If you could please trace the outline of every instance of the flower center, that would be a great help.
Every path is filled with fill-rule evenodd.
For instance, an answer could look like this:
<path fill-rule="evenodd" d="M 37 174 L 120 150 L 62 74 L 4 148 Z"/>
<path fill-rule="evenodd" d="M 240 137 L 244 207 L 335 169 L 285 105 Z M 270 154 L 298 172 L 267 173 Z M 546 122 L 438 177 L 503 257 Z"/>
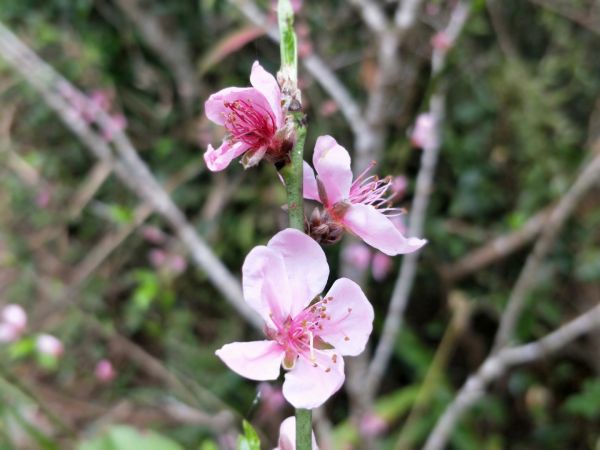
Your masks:
<path fill-rule="evenodd" d="M 397 216 L 404 213 L 403 208 L 392 207 L 393 202 L 397 196 L 396 192 L 389 193 L 392 187 L 392 178 L 388 176 L 382 179 L 374 175 L 367 176 L 368 173 L 376 164 L 373 160 L 369 165 L 354 181 L 351 186 L 348 201 L 353 204 L 361 204 L 370 205 L 389 217 Z"/>
<path fill-rule="evenodd" d="M 276 131 L 275 120 L 270 111 L 260 105 L 253 103 L 249 100 L 237 100 L 233 102 L 225 102 L 224 105 L 229 111 L 226 115 L 225 127 L 231 134 L 234 140 L 241 141 L 249 145 L 253 148 L 258 148 L 269 144 Z"/>

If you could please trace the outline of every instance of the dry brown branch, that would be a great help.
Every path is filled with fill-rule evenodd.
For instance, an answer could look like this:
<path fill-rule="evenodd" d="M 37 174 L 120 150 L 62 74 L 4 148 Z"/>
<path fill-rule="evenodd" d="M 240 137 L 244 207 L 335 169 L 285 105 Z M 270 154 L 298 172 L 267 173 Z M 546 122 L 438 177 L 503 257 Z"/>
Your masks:
<path fill-rule="evenodd" d="M 535 238 L 543 227 L 551 213 L 553 206 L 549 206 L 533 215 L 522 227 L 515 231 L 502 235 L 498 236 L 481 246 L 468 253 L 459 260 L 455 262 L 443 267 L 441 271 L 445 279 L 449 282 L 455 282 L 517 251 Z"/>
<path fill-rule="evenodd" d="M 68 215 L 69 219 L 74 219 L 78 217 L 89 202 L 111 174 L 112 172 L 112 166 L 102 161 L 100 161 L 93 167 L 80 188 L 76 192 L 72 200 Z"/>
<path fill-rule="evenodd" d="M 496 380 L 512 367 L 542 359 L 563 348 L 576 339 L 600 326 L 600 304 L 594 308 L 583 314 L 541 339 L 518 347 L 506 347 L 491 355 L 486 359 L 477 372 L 469 377 L 454 399 L 441 416 L 432 432 L 429 436 L 423 450 L 443 450 L 456 425 L 464 413 L 474 404 L 485 395 L 485 390 L 490 383 Z"/>
<path fill-rule="evenodd" d="M 581 200 L 588 191 L 600 182 L 600 139 L 593 145 L 591 160 L 582 164 L 580 171 L 575 181 L 569 189 L 560 200 L 547 219 L 541 234 L 527 260 L 510 295 L 506 308 L 502 315 L 500 325 L 495 339 L 494 350 L 498 350 L 506 345 L 513 337 L 514 330 L 525 304 L 528 295 L 537 282 L 539 274 L 543 261 L 553 246 L 558 234 Z"/>

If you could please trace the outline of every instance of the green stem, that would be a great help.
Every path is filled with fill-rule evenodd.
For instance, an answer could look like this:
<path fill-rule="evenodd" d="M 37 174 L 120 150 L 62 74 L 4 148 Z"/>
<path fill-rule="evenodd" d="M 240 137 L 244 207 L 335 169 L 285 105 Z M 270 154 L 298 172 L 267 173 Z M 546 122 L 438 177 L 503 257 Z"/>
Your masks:
<path fill-rule="evenodd" d="M 300 106 L 300 98 L 297 87 L 297 40 L 293 25 L 294 21 L 294 15 L 290 0 L 278 0 L 278 21 L 281 40 L 280 44 L 281 60 L 281 66 L 280 73 L 283 91 L 289 98 L 284 98 L 284 103 L 294 106 L 293 111 L 288 112 L 287 120 L 293 124 L 295 133 L 295 140 L 290 156 L 290 162 L 280 169 L 286 185 L 288 211 L 289 217 L 289 227 L 304 231 L 304 214 L 302 188 L 303 180 L 302 170 L 303 166 L 303 152 L 306 133 L 306 127 L 303 120 L 303 114 L 295 107 Z M 312 450 L 312 414 L 310 410 L 296 409 L 296 450 Z"/>
<path fill-rule="evenodd" d="M 290 162 L 279 170 L 285 182 L 287 197 L 287 203 L 289 218 L 289 227 L 304 231 L 304 214 L 302 190 L 302 185 L 303 175 L 302 171 L 303 165 L 303 152 L 306 133 L 306 127 L 302 125 L 296 119 L 296 140 L 290 155 Z"/>

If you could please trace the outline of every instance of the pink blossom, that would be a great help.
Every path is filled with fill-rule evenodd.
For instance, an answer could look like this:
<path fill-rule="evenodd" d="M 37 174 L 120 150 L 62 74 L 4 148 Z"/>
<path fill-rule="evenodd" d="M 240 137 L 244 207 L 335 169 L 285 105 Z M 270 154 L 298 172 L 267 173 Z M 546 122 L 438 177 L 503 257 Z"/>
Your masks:
<path fill-rule="evenodd" d="M 446 32 L 440 31 L 435 34 L 431 39 L 431 43 L 434 49 L 439 50 L 444 52 L 450 49 L 453 43 L 451 38 Z"/>
<path fill-rule="evenodd" d="M 116 372 L 111 362 L 106 359 L 101 359 L 97 364 L 95 370 L 95 375 L 98 380 L 103 383 L 108 383 L 112 381 L 116 376 Z"/>
<path fill-rule="evenodd" d="M 285 130 L 285 116 L 281 105 L 282 97 L 280 88 L 275 78 L 270 74 L 257 61 L 253 63 L 250 80 L 253 87 L 242 88 L 236 87 L 227 88 L 211 95 L 205 104 L 205 111 L 208 119 L 217 124 L 225 127 L 228 133 L 221 146 L 215 149 L 209 144 L 204 156 L 208 168 L 213 171 L 219 171 L 225 169 L 232 160 L 243 154 L 242 164 L 247 168 L 256 165 L 264 156 L 277 162 L 285 150 L 288 134 Z"/>
<path fill-rule="evenodd" d="M 270 384 L 265 382 L 261 382 L 258 388 L 260 394 L 261 404 L 261 416 L 267 416 L 272 417 L 272 414 L 282 409 L 285 405 L 285 400 L 282 392 L 279 387 L 274 387 Z"/>
<path fill-rule="evenodd" d="M 320 107 L 319 112 L 323 117 L 328 117 L 332 115 L 338 111 L 339 109 L 338 105 L 336 101 L 331 99 L 323 102 Z"/>
<path fill-rule="evenodd" d="M 408 181 L 406 177 L 402 175 L 400 175 L 393 178 L 391 188 L 395 195 L 395 198 L 398 199 L 402 198 L 405 194 L 408 186 Z"/>
<path fill-rule="evenodd" d="M 19 339 L 20 335 L 13 326 L 9 325 L 5 323 L 0 323 L 0 343 L 8 343 L 13 342 Z"/>
<path fill-rule="evenodd" d="M 278 233 L 264 246 L 255 247 L 246 258 L 243 267 L 243 288 L 245 301 L 265 320 L 265 330 L 268 340 L 227 344 L 215 352 L 229 368 L 246 378 L 261 381 L 278 379 L 281 365 L 287 370 L 283 387 L 283 394 L 287 401 L 297 408 L 313 409 L 321 405 L 342 386 L 345 378 L 343 355 L 355 356 L 362 353 L 372 329 L 373 309 L 359 286 L 349 279 L 342 278 L 335 281 L 327 294 L 321 296 L 329 275 L 329 269 L 324 252 L 314 240 L 298 230 L 287 229 Z"/>
<path fill-rule="evenodd" d="M 439 139 L 436 120 L 432 113 L 423 113 L 418 116 L 411 134 L 411 141 L 414 146 L 422 148 L 424 150 L 429 150 L 437 148 L 439 145 Z"/>
<path fill-rule="evenodd" d="M 4 307 L 0 313 L 0 320 L 1 322 L 14 328 L 16 332 L 20 334 L 25 330 L 27 323 L 27 315 L 24 309 L 20 305 L 14 304 L 9 304 Z"/>
<path fill-rule="evenodd" d="M 124 130 L 127 126 L 127 121 L 126 117 L 122 114 L 116 114 L 111 116 L 110 115 L 110 120 L 102 126 L 102 137 L 107 141 L 111 141 L 116 133 Z"/>
<path fill-rule="evenodd" d="M 175 274 L 181 274 L 186 270 L 187 266 L 187 262 L 185 258 L 181 255 L 177 254 L 170 254 L 167 260 L 168 269 Z"/>
<path fill-rule="evenodd" d="M 280 427 L 280 435 L 278 441 L 278 446 L 274 450 L 296 450 L 296 426 L 295 417 L 291 416 L 293 417 L 289 417 L 283 421 Z M 313 431 L 312 436 L 312 450 L 319 450 Z"/>
<path fill-rule="evenodd" d="M 149 258 L 150 262 L 155 268 L 159 268 L 165 264 L 167 260 L 168 255 L 167 254 L 164 250 L 157 248 L 153 249 L 149 252 Z"/>
<path fill-rule="evenodd" d="M 347 151 L 330 136 L 320 136 L 317 140 L 313 157 L 313 162 L 318 176 L 305 161 L 304 166 L 304 198 L 321 202 L 326 209 L 330 219 L 361 238 L 368 244 L 391 256 L 413 252 L 424 246 L 427 240 L 405 237 L 393 224 L 389 218 L 400 213 L 399 209 L 388 206 L 394 195 L 386 195 L 392 183 L 390 178 L 380 179 L 374 176 L 366 176 L 367 172 L 374 166 L 374 162 L 353 181 L 350 156 Z"/>
<path fill-rule="evenodd" d="M 393 261 L 389 256 L 379 252 L 377 252 L 373 258 L 371 269 L 373 277 L 376 281 L 381 281 L 386 278 L 390 271 L 393 265 Z"/>
<path fill-rule="evenodd" d="M 52 335 L 46 334 L 42 334 L 37 337 L 36 346 L 39 352 L 56 358 L 60 357 L 64 352 L 64 348 L 62 343 L 59 339 Z"/>
<path fill-rule="evenodd" d="M 159 244 L 163 243 L 166 239 L 165 235 L 158 227 L 154 226 L 145 226 L 142 231 L 143 238 L 154 244 Z"/>
<path fill-rule="evenodd" d="M 388 428 L 388 423 L 380 416 L 376 414 L 371 412 L 364 415 L 361 420 L 359 425 L 359 429 L 362 436 L 369 437 L 375 437 L 380 435 Z"/>
<path fill-rule="evenodd" d="M 35 202 L 38 207 L 43 209 L 47 208 L 49 204 L 51 199 L 51 195 L 49 189 L 45 188 L 42 188 L 42 189 L 38 191 L 35 198 Z"/>
<path fill-rule="evenodd" d="M 354 242 L 349 245 L 343 249 L 342 256 L 344 262 L 350 265 L 360 271 L 366 270 L 369 265 L 371 258 L 371 252 L 369 248 L 364 243 Z"/>

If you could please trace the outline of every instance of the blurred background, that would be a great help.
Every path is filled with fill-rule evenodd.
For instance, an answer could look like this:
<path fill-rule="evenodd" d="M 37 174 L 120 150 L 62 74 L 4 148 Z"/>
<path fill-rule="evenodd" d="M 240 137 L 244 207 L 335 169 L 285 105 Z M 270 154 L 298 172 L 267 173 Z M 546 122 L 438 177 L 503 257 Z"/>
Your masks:
<path fill-rule="evenodd" d="M 211 93 L 228 86 L 246 86 L 254 59 L 274 74 L 279 66 L 279 49 L 268 33 L 277 23 L 271 1 L 158 0 L 0 0 L 0 308 L 0 449 L 157 450 L 236 449 L 243 418 L 252 423 L 267 450 L 276 446 L 279 423 L 293 413 L 280 394 L 281 381 L 265 384 L 246 381 L 225 367 L 213 352 L 225 343 L 255 339 L 260 335 L 234 307 L 244 256 L 286 225 L 285 192 L 268 163 L 246 171 L 237 162 L 221 173 L 209 173 L 201 157 L 209 143 L 220 144 L 224 132 L 205 118 L 202 104 Z M 376 158 L 376 173 L 393 176 L 399 206 L 411 213 L 422 155 L 432 146 L 439 153 L 422 235 L 430 242 L 421 253 L 403 321 L 377 390 L 361 399 L 360 372 L 378 342 L 403 258 L 382 255 L 350 238 L 326 248 L 334 279 L 349 272 L 359 277 L 377 313 L 370 351 L 347 367 L 348 385 L 315 414 L 315 429 L 322 449 L 419 448 L 468 376 L 486 360 L 509 296 L 533 247 L 581 172 L 600 152 L 600 2 L 592 0 L 417 1 L 416 0 L 296 1 L 303 106 L 308 118 L 307 161 L 317 136 L 330 133 L 353 154 L 357 171 Z M 456 422 L 448 449 L 600 449 L 600 331 L 595 331 L 536 361 L 507 369 L 492 381 L 483 397 Z M 518 344 L 538 339 L 600 303 L 600 174 L 596 173 L 575 201 L 533 276 L 525 276 L 524 306 L 510 340 Z M 437 127 L 417 131 L 417 117 L 433 108 L 435 99 L 445 106 L 434 117 Z M 131 151 L 149 167 L 149 174 L 130 163 Z M 407 23 L 396 19 L 409 5 L 415 8 Z M 156 189 L 169 193 L 172 200 L 166 207 Z M 180 239 L 185 225 L 197 238 Z"/>

